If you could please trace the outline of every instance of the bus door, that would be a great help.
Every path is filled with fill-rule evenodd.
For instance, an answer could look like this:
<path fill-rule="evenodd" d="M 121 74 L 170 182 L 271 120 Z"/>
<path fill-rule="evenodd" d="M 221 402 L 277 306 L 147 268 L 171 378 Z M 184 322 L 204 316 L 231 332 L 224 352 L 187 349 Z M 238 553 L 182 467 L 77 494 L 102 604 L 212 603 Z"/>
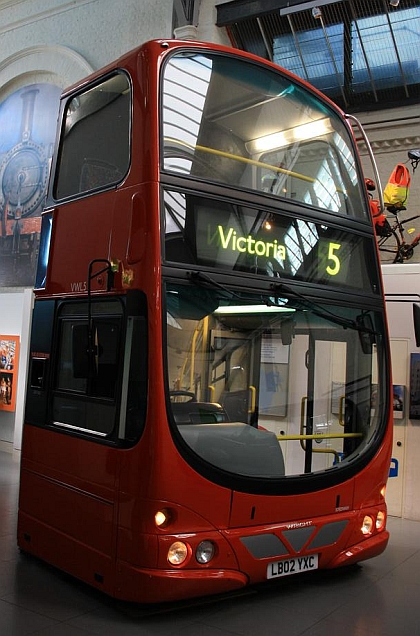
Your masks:
<path fill-rule="evenodd" d="M 234 422 L 242 422 L 257 426 L 257 397 L 259 385 L 259 365 L 260 357 L 258 344 L 255 339 L 245 337 L 241 334 L 230 334 L 228 338 L 213 332 L 213 347 L 215 351 L 215 359 L 212 372 L 212 385 L 214 394 L 227 414 L 229 421 Z"/>
<path fill-rule="evenodd" d="M 347 340 L 340 331 L 340 340 L 334 339 L 334 331 L 312 330 L 307 339 L 307 349 L 305 353 L 305 365 L 307 372 L 307 382 L 306 395 L 302 395 L 301 406 L 299 439 L 304 455 L 304 473 L 325 468 L 341 461 L 344 456 L 351 453 L 357 437 L 361 435 L 361 422 L 363 406 L 369 409 L 372 368 L 363 368 L 360 349 L 357 345 L 358 339 L 353 337 Z"/>

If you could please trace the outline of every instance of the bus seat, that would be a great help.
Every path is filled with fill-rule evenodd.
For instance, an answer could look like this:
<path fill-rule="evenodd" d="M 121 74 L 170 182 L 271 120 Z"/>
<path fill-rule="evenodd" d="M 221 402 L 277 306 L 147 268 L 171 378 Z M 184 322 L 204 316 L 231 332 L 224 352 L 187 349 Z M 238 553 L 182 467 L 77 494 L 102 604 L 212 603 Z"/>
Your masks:
<path fill-rule="evenodd" d="M 248 423 L 248 406 L 249 392 L 247 386 L 247 380 L 245 372 L 240 365 L 232 369 L 225 389 L 220 396 L 220 402 L 227 413 L 230 421 Z"/>
<path fill-rule="evenodd" d="M 214 424 L 228 421 L 228 415 L 221 405 L 217 403 L 213 403 L 192 401 L 186 402 L 172 402 L 171 406 L 175 421 L 178 424 Z"/>

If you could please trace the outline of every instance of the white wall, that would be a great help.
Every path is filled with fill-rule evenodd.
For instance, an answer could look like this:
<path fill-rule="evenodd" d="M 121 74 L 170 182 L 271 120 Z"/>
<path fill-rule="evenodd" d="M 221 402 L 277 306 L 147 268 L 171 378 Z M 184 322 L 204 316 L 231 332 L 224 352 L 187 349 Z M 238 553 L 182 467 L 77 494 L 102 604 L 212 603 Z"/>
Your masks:
<path fill-rule="evenodd" d="M 204 41 L 220 44 L 227 46 L 231 46 L 230 42 L 225 29 L 219 28 L 215 25 L 217 17 L 216 4 L 219 5 L 231 0 L 219 0 L 216 2 L 213 0 L 201 0 L 199 7 L 197 31 L 197 39 Z"/>
<path fill-rule="evenodd" d="M 68 48 L 84 58 L 91 67 L 97 69 L 147 40 L 157 37 L 167 38 L 171 35 L 172 23 L 173 0 L 126 0 L 122 3 L 113 0 L 27 0 L 12 2 L 8 0 L 0 0 L 0 60 L 4 60 L 18 52 L 23 55 L 24 51 L 39 47 L 60 45 Z"/>
<path fill-rule="evenodd" d="M 420 195 L 420 166 L 413 176 L 407 150 L 420 148 L 420 109 L 418 104 L 399 108 L 356 114 L 366 132 L 374 153 L 382 184 L 382 189 L 386 186 L 389 176 L 397 163 L 404 163 L 409 167 L 412 178 L 405 216 L 413 216 L 420 213 L 419 207 Z M 369 158 L 362 144 L 361 155 L 364 172 L 366 177 L 375 178 Z M 416 232 L 420 232 L 420 218 L 409 225 L 414 228 Z M 410 262 L 420 262 L 420 249 L 418 249 Z"/>
<path fill-rule="evenodd" d="M 410 365 L 410 353 L 420 353 L 420 349 L 416 347 L 412 315 L 412 302 L 394 302 L 388 301 L 387 306 L 390 335 L 396 342 L 393 348 L 393 365 L 394 384 L 399 384 L 402 376 L 407 377 L 406 403 L 406 417 L 400 421 L 395 421 L 394 430 L 394 445 L 393 456 L 400 454 L 401 488 L 401 500 L 400 505 L 402 517 L 420 521 L 420 494 L 419 490 L 420 478 L 420 420 L 409 419 Z M 383 274 L 385 294 L 420 294 L 420 265 L 406 263 L 398 265 L 383 265 Z M 403 348 L 404 341 L 408 341 L 408 347 Z M 401 360 L 401 352 L 406 359 Z M 399 442 L 400 446 L 396 447 L 395 442 Z M 405 374 L 403 368 L 405 364 Z"/>

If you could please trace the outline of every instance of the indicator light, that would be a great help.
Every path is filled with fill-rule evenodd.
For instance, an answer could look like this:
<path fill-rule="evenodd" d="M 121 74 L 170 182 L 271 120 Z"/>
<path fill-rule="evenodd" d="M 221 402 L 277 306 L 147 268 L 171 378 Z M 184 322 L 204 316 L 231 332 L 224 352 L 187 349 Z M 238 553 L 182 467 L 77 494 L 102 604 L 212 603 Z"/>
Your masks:
<path fill-rule="evenodd" d="M 385 512 L 383 511 L 379 511 L 376 520 L 376 528 L 377 530 L 381 530 L 385 527 L 386 517 Z"/>
<path fill-rule="evenodd" d="M 156 512 L 154 517 L 155 521 L 155 525 L 160 528 L 164 528 L 168 526 L 172 520 L 172 515 L 170 510 L 166 509 L 161 509 Z"/>

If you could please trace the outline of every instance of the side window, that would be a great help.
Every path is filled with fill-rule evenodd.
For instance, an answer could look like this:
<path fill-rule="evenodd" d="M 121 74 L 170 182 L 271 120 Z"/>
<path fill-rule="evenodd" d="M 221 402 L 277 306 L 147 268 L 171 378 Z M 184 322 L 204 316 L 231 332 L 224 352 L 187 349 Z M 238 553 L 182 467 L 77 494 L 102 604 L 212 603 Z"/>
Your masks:
<path fill-rule="evenodd" d="M 121 334 L 121 316 L 113 317 L 97 317 L 93 320 L 91 342 L 89 342 L 89 332 L 86 320 L 80 319 L 62 319 L 59 358 L 59 366 L 57 376 L 57 389 L 62 390 L 74 391 L 98 398 L 115 398 L 115 382 L 118 370 L 118 356 Z"/>
<path fill-rule="evenodd" d="M 127 307 L 118 299 L 91 302 L 91 327 L 89 331 L 87 317 L 88 303 L 70 301 L 62 304 L 57 313 L 57 341 L 54 379 L 52 388 L 51 413 L 52 424 L 57 427 L 71 430 L 76 433 L 88 434 L 126 444 L 134 444 L 139 438 L 145 422 L 147 386 L 147 327 L 145 299 L 139 292 L 136 305 L 127 302 Z"/>
<path fill-rule="evenodd" d="M 130 134 L 131 88 L 128 77 L 123 73 L 118 73 L 72 98 L 67 103 L 64 110 L 60 144 L 53 193 L 55 199 L 61 199 L 105 188 L 121 181 L 127 173 L 130 159 Z"/>
<path fill-rule="evenodd" d="M 119 301 L 92 302 L 92 327 L 89 332 L 87 318 L 87 303 L 64 303 L 58 317 L 58 341 L 56 369 L 52 405 L 52 418 L 55 425 L 61 426 L 102 436 L 112 435 L 117 426 L 117 399 L 120 390 L 123 362 L 120 354 L 123 335 L 123 307 Z"/>

